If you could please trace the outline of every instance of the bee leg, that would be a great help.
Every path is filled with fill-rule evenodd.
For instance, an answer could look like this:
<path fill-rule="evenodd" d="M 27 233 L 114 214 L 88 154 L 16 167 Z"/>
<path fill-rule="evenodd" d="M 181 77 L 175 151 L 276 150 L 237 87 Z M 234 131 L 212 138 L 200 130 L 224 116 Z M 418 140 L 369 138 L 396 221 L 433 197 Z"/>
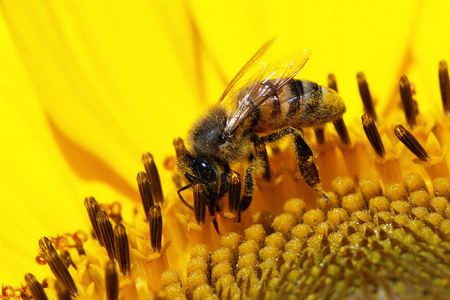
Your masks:
<path fill-rule="evenodd" d="M 178 190 L 177 192 L 182 202 L 188 207 L 193 210 L 194 210 L 194 208 L 184 200 L 181 194 L 181 192 L 191 187 L 193 185 L 191 184 L 188 185 L 183 187 Z"/>
<path fill-rule="evenodd" d="M 254 165 L 256 160 L 253 154 L 251 154 L 249 159 L 250 163 L 245 172 L 244 181 L 244 195 L 241 199 L 239 204 L 238 213 L 238 217 L 236 221 L 236 223 L 240 223 L 241 217 L 241 213 L 247 209 L 251 203 L 252 199 L 252 195 L 254 191 L 254 181 L 253 177 Z"/>
<path fill-rule="evenodd" d="M 289 127 L 269 135 L 261 138 L 262 142 L 270 143 L 274 142 L 289 134 L 293 135 L 294 145 L 300 170 L 305 181 L 308 185 L 312 187 L 320 194 L 326 199 L 328 199 L 325 193 L 320 184 L 320 177 L 316 166 L 313 161 L 314 154 L 304 138 L 303 131 Z"/>
<path fill-rule="evenodd" d="M 264 141 L 255 135 L 253 139 L 253 141 L 256 153 L 257 159 L 259 159 L 262 163 L 263 161 L 263 170 L 261 173 L 262 177 L 268 182 L 271 180 L 271 176 L 270 167 L 267 151 Z"/>
<path fill-rule="evenodd" d="M 305 140 L 302 131 L 296 129 L 292 134 L 293 136 L 294 144 L 301 173 L 305 181 L 308 185 L 312 187 L 322 196 L 326 199 L 328 199 L 325 192 L 322 188 L 320 184 L 320 178 L 319 173 L 317 167 L 313 161 L 314 154 L 311 149 Z"/>

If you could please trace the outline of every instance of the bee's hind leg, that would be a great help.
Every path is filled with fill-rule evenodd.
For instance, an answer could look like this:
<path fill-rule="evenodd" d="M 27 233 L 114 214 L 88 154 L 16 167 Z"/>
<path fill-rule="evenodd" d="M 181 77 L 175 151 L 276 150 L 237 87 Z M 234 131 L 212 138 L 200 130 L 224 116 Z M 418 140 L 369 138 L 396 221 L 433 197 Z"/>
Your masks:
<path fill-rule="evenodd" d="M 261 138 L 263 142 L 270 143 L 274 142 L 290 133 L 293 137 L 293 140 L 298 163 L 299 165 L 300 171 L 305 181 L 308 185 L 312 187 L 322 196 L 326 199 L 328 199 L 325 192 L 322 188 L 320 184 L 320 178 L 318 170 L 313 160 L 314 155 L 310 147 L 307 142 L 306 142 L 302 131 L 291 127 L 289 127 L 269 135 Z"/>
<path fill-rule="evenodd" d="M 268 182 L 271 180 L 271 174 L 269 161 L 266 146 L 263 140 L 257 136 L 255 135 L 252 139 L 254 144 L 255 152 L 257 159 L 261 162 L 262 168 L 261 172 L 260 173 L 264 179 Z"/>
<path fill-rule="evenodd" d="M 320 178 L 319 173 L 317 167 L 313 161 L 314 154 L 309 146 L 305 140 L 302 132 L 297 130 L 292 133 L 294 142 L 295 149 L 300 170 L 303 177 L 305 181 L 308 185 L 312 187 L 321 195 L 326 199 L 328 199 L 325 192 L 322 188 L 320 184 Z"/>

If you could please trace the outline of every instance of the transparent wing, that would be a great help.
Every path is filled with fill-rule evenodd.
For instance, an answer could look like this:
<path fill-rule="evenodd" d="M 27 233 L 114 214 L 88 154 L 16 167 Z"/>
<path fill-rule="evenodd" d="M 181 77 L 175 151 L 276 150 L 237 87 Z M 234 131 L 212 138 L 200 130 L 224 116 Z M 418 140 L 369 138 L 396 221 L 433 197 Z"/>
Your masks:
<path fill-rule="evenodd" d="M 267 53 L 268 48 L 273 44 L 274 39 L 262 46 L 243 67 L 232 80 L 219 100 L 226 108 L 230 110 L 230 117 L 224 130 L 223 137 L 225 138 L 233 134 L 253 112 L 255 108 L 260 105 L 287 83 L 296 76 L 306 63 L 310 55 L 310 51 L 304 50 L 294 53 L 282 59 L 275 60 L 271 59 Z"/>

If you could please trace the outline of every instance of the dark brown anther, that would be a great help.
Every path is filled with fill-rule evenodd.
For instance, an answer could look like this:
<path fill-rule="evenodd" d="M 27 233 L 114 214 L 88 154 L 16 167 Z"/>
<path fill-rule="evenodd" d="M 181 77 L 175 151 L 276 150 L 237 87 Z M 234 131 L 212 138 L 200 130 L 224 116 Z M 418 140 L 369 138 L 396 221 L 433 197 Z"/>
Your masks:
<path fill-rule="evenodd" d="M 55 289 L 59 300 L 71 300 L 72 298 L 70 295 L 69 291 L 66 288 L 62 283 L 61 281 L 57 280 L 55 282 Z"/>
<path fill-rule="evenodd" d="M 180 138 L 175 138 L 173 142 L 174 147 L 176 152 L 177 160 L 179 161 L 181 160 L 189 153 L 186 148 L 184 144 L 184 141 Z"/>
<path fill-rule="evenodd" d="M 403 107 L 405 114 L 406 119 L 408 124 L 410 128 L 414 128 L 416 125 L 416 119 L 415 119 L 417 108 L 415 108 L 414 103 L 412 96 L 411 86 L 409 81 L 407 77 L 403 75 L 400 80 L 399 86 L 400 88 L 400 93 Z"/>
<path fill-rule="evenodd" d="M 85 200 L 84 204 L 87 210 L 92 227 L 93 227 L 94 233 L 102 246 L 104 246 L 104 243 L 100 236 L 98 225 L 96 218 L 97 214 L 100 210 L 100 209 L 97 202 L 94 198 L 95 197 L 86 197 Z"/>
<path fill-rule="evenodd" d="M 116 253 L 116 257 L 119 264 L 119 267 L 123 275 L 126 275 L 130 273 L 130 256 L 129 245 L 125 227 L 120 223 L 115 226 L 114 232 L 114 237 Z"/>
<path fill-rule="evenodd" d="M 162 191 L 161 183 L 158 171 L 152 155 L 148 152 L 142 155 L 142 161 L 144 165 L 148 180 L 149 180 L 152 194 L 153 198 L 153 200 L 161 206 L 164 204 L 163 192 Z"/>
<path fill-rule="evenodd" d="M 318 144 L 323 144 L 325 143 L 324 128 L 317 128 L 313 131 L 315 132 L 316 140 Z"/>
<path fill-rule="evenodd" d="M 370 116 L 370 115 L 366 113 L 362 117 L 362 122 L 364 131 L 368 139 L 374 150 L 379 157 L 384 157 L 385 155 L 385 151 L 384 146 L 382 142 L 377 128 L 374 122 Z"/>
<path fill-rule="evenodd" d="M 443 60 L 439 62 L 439 79 L 441 95 L 443 105 L 444 113 L 448 116 L 450 116 L 450 82 L 447 62 Z"/>
<path fill-rule="evenodd" d="M 78 252 L 79 256 L 86 255 L 86 253 L 83 247 L 83 242 L 87 241 L 88 237 L 86 233 L 80 230 L 71 235 L 75 243 L 75 247 Z"/>
<path fill-rule="evenodd" d="M 206 193 L 202 184 L 198 183 L 193 185 L 193 189 L 194 207 L 195 217 L 198 224 L 202 224 L 205 222 L 206 214 L 206 199 L 207 201 Z"/>
<path fill-rule="evenodd" d="M 48 238 L 44 237 L 39 240 L 39 246 L 41 250 L 41 254 L 47 262 L 52 272 L 58 281 L 60 281 L 68 291 L 72 297 L 76 297 L 79 293 L 74 281 L 69 272 Z"/>
<path fill-rule="evenodd" d="M 427 153 L 414 136 L 402 125 L 396 125 L 394 131 L 395 134 L 400 141 L 415 155 L 420 159 L 424 161 L 426 161 L 430 159 L 429 155 Z"/>
<path fill-rule="evenodd" d="M 154 251 L 157 252 L 161 251 L 162 239 L 162 225 L 163 227 L 162 220 L 161 209 L 159 205 L 155 205 L 150 209 L 149 214 L 149 221 L 150 233 L 151 245 Z"/>
<path fill-rule="evenodd" d="M 67 250 L 63 250 L 65 251 L 62 251 L 60 256 L 62 260 L 68 269 L 71 264 L 75 269 L 78 269 L 71 258 L 70 254 Z"/>
<path fill-rule="evenodd" d="M 28 272 L 25 276 L 25 278 L 26 284 L 30 291 L 34 299 L 41 300 L 47 300 L 48 298 L 45 293 L 42 285 L 38 281 L 33 274 L 29 273 Z"/>
<path fill-rule="evenodd" d="M 78 253 L 80 256 L 85 255 L 86 255 L 86 253 L 83 247 L 83 243 L 79 240 L 75 242 L 75 248 L 77 249 Z"/>
<path fill-rule="evenodd" d="M 145 172 L 139 172 L 136 179 L 137 181 L 140 194 L 143 205 L 143 207 L 148 221 L 148 213 L 150 209 L 154 204 L 154 203 L 151 190 L 150 183 Z"/>
<path fill-rule="evenodd" d="M 232 171 L 229 176 L 229 192 L 228 196 L 229 204 L 229 208 L 231 212 L 234 212 L 238 210 L 241 196 L 241 181 L 240 174 L 237 172 Z"/>
<path fill-rule="evenodd" d="M 350 140 L 346 126 L 342 117 L 339 118 L 339 119 L 334 122 L 333 123 L 334 126 L 340 138 L 341 142 L 345 144 L 345 145 L 349 145 L 350 144 Z"/>
<path fill-rule="evenodd" d="M 116 300 L 118 299 L 119 291 L 119 280 L 115 265 L 112 261 L 108 261 L 106 264 L 105 269 L 105 284 L 106 288 L 107 300 Z"/>
<path fill-rule="evenodd" d="M 106 212 L 100 210 L 97 214 L 96 218 L 98 223 L 100 235 L 102 239 L 104 242 L 104 246 L 106 249 L 109 257 L 113 262 L 115 258 L 115 256 L 114 237 L 112 225 Z"/>
<path fill-rule="evenodd" d="M 334 74 L 330 73 L 328 76 L 328 86 L 329 88 L 334 90 L 334 91 L 338 92 L 337 83 L 336 78 Z"/>
<path fill-rule="evenodd" d="M 373 102 L 367 82 L 364 73 L 360 72 L 358 73 L 357 74 L 357 80 L 360 94 L 364 107 L 364 109 L 365 113 L 369 115 L 373 121 L 377 122 L 377 116 L 375 111 Z"/>

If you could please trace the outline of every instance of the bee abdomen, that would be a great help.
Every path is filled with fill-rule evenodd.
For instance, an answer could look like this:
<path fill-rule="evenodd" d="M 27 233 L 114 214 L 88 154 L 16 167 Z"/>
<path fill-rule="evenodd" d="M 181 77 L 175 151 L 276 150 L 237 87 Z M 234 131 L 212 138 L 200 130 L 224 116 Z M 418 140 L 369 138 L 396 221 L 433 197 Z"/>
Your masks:
<path fill-rule="evenodd" d="M 280 129 L 286 127 L 293 127 L 297 128 L 302 127 L 319 126 L 335 120 L 345 112 L 345 106 L 340 96 L 334 91 L 310 81 L 293 79 L 272 94 L 260 107 L 258 119 L 260 121 L 252 124 L 255 132 L 266 132 Z"/>

